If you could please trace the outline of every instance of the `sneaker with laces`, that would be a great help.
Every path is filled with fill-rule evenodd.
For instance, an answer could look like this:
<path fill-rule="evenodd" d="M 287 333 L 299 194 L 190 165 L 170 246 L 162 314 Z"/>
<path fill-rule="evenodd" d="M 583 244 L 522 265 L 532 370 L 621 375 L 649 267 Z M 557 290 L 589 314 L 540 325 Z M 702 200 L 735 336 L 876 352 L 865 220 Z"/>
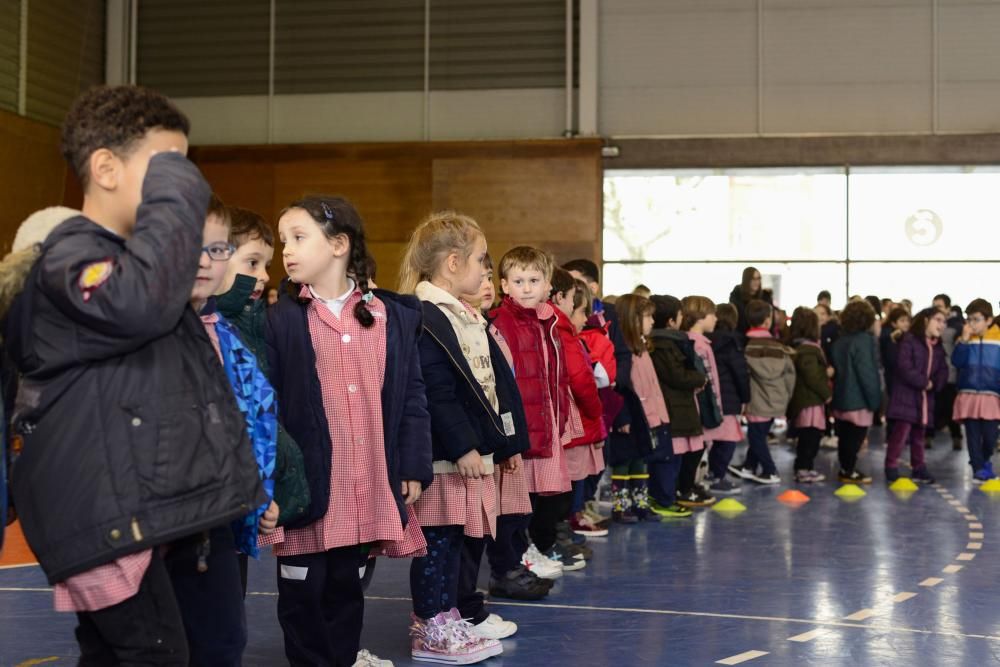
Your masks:
<path fill-rule="evenodd" d="M 704 507 L 710 505 L 710 503 L 700 497 L 700 496 L 695 489 L 685 494 L 678 493 L 677 498 L 677 504 L 683 507 Z M 714 503 L 714 497 L 712 501 Z"/>
<path fill-rule="evenodd" d="M 754 482 L 765 485 L 776 485 L 781 483 L 781 478 L 776 473 L 766 474 L 758 474 L 754 473 L 750 478 Z"/>
<path fill-rule="evenodd" d="M 685 508 L 676 503 L 669 506 L 664 506 L 651 499 L 650 510 L 660 517 L 677 518 L 691 517 L 693 513 L 690 509 Z"/>
<path fill-rule="evenodd" d="M 890 484 L 898 480 L 900 476 L 898 467 L 886 467 L 884 470 L 886 481 Z"/>
<path fill-rule="evenodd" d="M 911 478 L 914 482 L 925 484 L 933 484 L 936 480 L 929 472 L 926 466 L 920 466 L 912 471 Z"/>
<path fill-rule="evenodd" d="M 491 578 L 489 590 L 490 597 L 526 601 L 537 601 L 543 599 L 547 596 L 551 586 L 542 582 L 551 582 L 547 579 L 541 579 L 523 567 L 520 567 L 505 574 L 499 578 Z"/>
<path fill-rule="evenodd" d="M 591 500 L 586 503 L 583 512 L 589 516 L 597 525 L 602 525 L 605 527 L 610 523 L 611 517 L 600 512 L 599 502 Z"/>
<path fill-rule="evenodd" d="M 458 665 L 475 664 L 502 652 L 502 647 L 497 640 L 486 640 L 472 636 L 462 624 L 449 612 L 442 612 L 433 618 L 424 620 L 412 614 L 410 631 L 411 641 L 411 656 L 414 661 Z"/>
<path fill-rule="evenodd" d="M 557 579 L 561 577 L 563 573 L 563 569 L 561 565 L 554 562 L 540 552 L 534 544 L 530 544 L 522 558 L 522 565 L 537 576 L 546 579 Z"/>
<path fill-rule="evenodd" d="M 483 622 L 473 625 L 470 631 L 475 635 L 482 638 L 487 639 L 499 640 L 507 638 L 515 634 L 518 628 L 516 624 L 510 621 L 506 621 L 496 614 L 490 614 Z"/>
<path fill-rule="evenodd" d="M 808 484 L 820 482 L 825 480 L 825 476 L 814 470 L 808 469 L 795 470 L 795 480 L 799 483 L 808 483 Z"/>
<path fill-rule="evenodd" d="M 730 474 L 732 474 L 743 479 L 752 479 L 753 471 L 745 468 L 741 465 L 729 465 L 727 468 Z"/>
<path fill-rule="evenodd" d="M 363 649 L 358 652 L 356 661 L 352 667 L 393 667 L 393 663 L 388 660 L 384 660 L 364 649 Z"/>

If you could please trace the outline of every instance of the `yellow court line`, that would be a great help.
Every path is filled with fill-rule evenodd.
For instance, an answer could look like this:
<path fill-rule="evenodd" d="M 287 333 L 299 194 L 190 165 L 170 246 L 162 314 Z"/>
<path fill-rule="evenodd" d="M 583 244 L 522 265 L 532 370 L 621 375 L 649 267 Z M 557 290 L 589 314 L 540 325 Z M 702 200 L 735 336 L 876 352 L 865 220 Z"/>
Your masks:
<path fill-rule="evenodd" d="M 942 578 L 934 577 L 929 577 L 918 584 L 919 586 L 930 587 L 936 586 L 944 581 Z"/>
<path fill-rule="evenodd" d="M 767 651 L 751 650 L 743 653 L 732 656 L 716 661 L 716 664 L 727 665 L 736 665 L 763 656 L 768 655 Z"/>
<path fill-rule="evenodd" d="M 827 633 L 829 631 L 825 629 L 815 629 L 810 631 L 787 638 L 787 641 L 800 642 L 806 642 L 814 639 Z"/>
<path fill-rule="evenodd" d="M 969 535 L 969 539 L 972 540 L 980 540 L 984 539 L 984 533 L 980 532 L 970 532 Z"/>
<path fill-rule="evenodd" d="M 942 572 L 949 574 L 957 573 L 959 571 L 963 568 L 963 565 L 952 564 L 942 568 Z"/>
<path fill-rule="evenodd" d="M 974 559 L 976 554 L 972 553 L 962 553 L 956 556 L 956 560 L 963 561 L 970 561 Z"/>
<path fill-rule="evenodd" d="M 982 523 L 974 523 L 976 522 L 968 524 L 970 529 L 978 530 L 982 530 L 984 528 L 983 527 Z"/>
<path fill-rule="evenodd" d="M 904 602 L 917 596 L 917 593 L 913 592 L 902 592 L 892 597 L 892 601 L 895 603 L 899 603 Z"/>

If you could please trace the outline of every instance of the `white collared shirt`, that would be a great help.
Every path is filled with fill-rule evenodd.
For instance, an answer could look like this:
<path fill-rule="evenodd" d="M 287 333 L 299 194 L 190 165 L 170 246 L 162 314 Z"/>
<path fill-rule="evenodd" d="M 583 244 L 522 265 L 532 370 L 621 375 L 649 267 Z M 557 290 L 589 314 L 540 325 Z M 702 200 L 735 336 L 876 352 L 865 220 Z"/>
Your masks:
<path fill-rule="evenodd" d="M 340 296 L 332 299 L 325 299 L 317 294 L 310 284 L 309 291 L 313 298 L 322 303 L 339 319 L 344 306 L 356 288 L 356 284 L 351 278 L 347 278 L 348 288 L 346 292 Z"/>

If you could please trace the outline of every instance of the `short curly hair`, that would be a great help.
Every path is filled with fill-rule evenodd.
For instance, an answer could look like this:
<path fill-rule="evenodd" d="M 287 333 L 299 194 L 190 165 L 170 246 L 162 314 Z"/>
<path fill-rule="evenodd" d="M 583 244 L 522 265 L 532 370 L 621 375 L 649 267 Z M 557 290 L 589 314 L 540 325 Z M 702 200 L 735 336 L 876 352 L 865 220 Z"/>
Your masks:
<path fill-rule="evenodd" d="M 254 240 L 261 240 L 265 245 L 274 248 L 274 231 L 267 223 L 262 216 L 251 210 L 235 206 L 229 206 L 228 211 L 232 221 L 232 225 L 229 240 L 238 248 L 247 243 Z"/>
<path fill-rule="evenodd" d="M 161 93 L 138 86 L 124 85 L 120 86 L 97 86 L 81 94 L 74 102 L 67 114 L 63 123 L 60 150 L 86 191 L 90 180 L 89 161 L 92 154 L 103 147 L 122 157 L 127 157 L 136 143 L 151 129 L 159 129 L 183 132 L 186 136 L 190 131 L 190 123 L 187 117 Z"/>
<path fill-rule="evenodd" d="M 848 303 L 840 314 L 840 324 L 844 333 L 852 333 L 870 330 L 875 321 L 875 313 L 871 305 L 866 301 L 862 300 Z"/>

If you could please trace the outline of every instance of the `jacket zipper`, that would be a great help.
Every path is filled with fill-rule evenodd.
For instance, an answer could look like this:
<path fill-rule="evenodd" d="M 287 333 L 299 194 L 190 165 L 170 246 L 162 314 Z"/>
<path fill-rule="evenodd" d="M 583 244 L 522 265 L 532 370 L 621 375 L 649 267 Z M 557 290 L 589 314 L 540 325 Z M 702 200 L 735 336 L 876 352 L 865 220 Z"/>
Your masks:
<path fill-rule="evenodd" d="M 558 395 L 559 383 L 558 377 L 561 366 L 558 351 L 558 345 L 555 336 L 556 323 L 558 318 L 555 319 L 550 327 L 549 332 L 549 337 L 553 345 L 556 361 L 556 376 L 554 380 L 557 392 L 555 398 L 554 403 L 556 419 L 556 427 L 557 429 L 561 428 L 559 399 Z"/>
<path fill-rule="evenodd" d="M 494 418 L 494 413 L 493 408 L 485 403 L 480 395 L 481 389 L 476 392 L 476 387 L 464 372 L 450 351 L 436 335 L 425 326 L 424 330 L 439 344 L 449 357 L 461 376 L 465 379 L 481 404 L 486 410 L 490 414 L 491 422 L 496 430 L 505 437 L 507 437 L 506 432 L 498 426 Z"/>

